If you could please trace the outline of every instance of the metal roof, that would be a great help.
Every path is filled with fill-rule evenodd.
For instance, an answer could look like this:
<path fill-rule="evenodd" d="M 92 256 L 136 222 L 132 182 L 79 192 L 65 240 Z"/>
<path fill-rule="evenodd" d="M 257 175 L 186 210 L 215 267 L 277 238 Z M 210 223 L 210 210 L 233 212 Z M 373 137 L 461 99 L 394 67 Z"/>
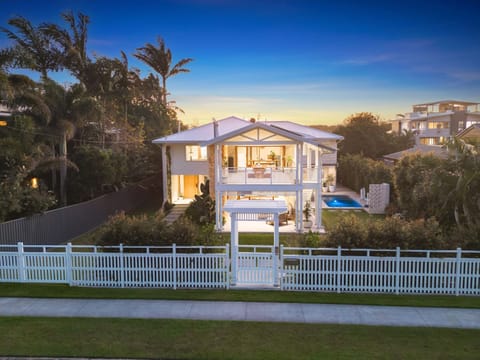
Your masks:
<path fill-rule="evenodd" d="M 177 133 L 153 140 L 152 142 L 157 144 L 180 143 L 206 143 L 210 144 L 230 137 L 256 127 L 260 127 L 273 132 L 278 133 L 293 139 L 314 143 L 318 141 L 328 140 L 339 141 L 343 139 L 342 136 L 319 130 L 308 126 L 302 125 L 287 121 L 259 121 L 254 123 L 232 116 L 227 118 L 216 121 L 218 128 L 218 132 L 216 138 L 214 135 L 214 122 L 209 123 L 201 126 Z"/>
<path fill-rule="evenodd" d="M 160 138 L 155 139 L 151 142 L 158 144 L 167 143 L 198 143 L 208 141 L 214 138 L 214 122 L 211 122 L 204 125 L 173 134 Z M 250 122 L 233 116 L 224 119 L 218 120 L 216 122 L 218 126 L 218 136 L 221 136 L 236 130 L 247 126 L 251 124 Z"/>
<path fill-rule="evenodd" d="M 384 159 L 397 161 L 405 156 L 413 154 L 419 154 L 424 155 L 431 154 L 440 158 L 445 159 L 448 157 L 448 151 L 444 147 L 431 145 L 418 144 L 413 147 L 408 149 L 393 153 L 389 154 L 383 156 Z"/>
<path fill-rule="evenodd" d="M 428 106 L 440 104 L 455 104 L 467 106 L 471 105 L 475 105 L 480 104 L 480 103 L 476 102 L 461 101 L 455 100 L 440 100 L 442 101 L 438 101 L 426 103 L 416 104 L 412 106 Z"/>

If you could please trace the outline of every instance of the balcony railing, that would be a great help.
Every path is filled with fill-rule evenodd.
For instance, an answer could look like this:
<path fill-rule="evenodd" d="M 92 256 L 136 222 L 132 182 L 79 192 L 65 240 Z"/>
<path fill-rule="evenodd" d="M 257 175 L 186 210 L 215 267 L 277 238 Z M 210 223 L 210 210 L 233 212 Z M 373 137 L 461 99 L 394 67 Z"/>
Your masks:
<path fill-rule="evenodd" d="M 296 176 L 297 168 L 277 167 L 252 167 L 242 167 L 236 168 L 230 167 L 222 169 L 222 176 L 221 183 L 224 184 L 294 184 L 298 183 Z M 317 168 L 313 167 L 311 168 L 303 168 L 303 182 L 317 182 Z"/>

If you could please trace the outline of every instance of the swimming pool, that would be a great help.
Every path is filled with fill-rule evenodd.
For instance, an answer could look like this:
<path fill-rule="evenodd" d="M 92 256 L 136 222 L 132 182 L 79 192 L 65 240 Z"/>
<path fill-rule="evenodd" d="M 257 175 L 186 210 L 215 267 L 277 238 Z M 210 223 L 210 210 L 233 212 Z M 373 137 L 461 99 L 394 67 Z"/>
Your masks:
<path fill-rule="evenodd" d="M 353 199 L 346 195 L 325 195 L 324 197 L 323 195 L 323 200 L 329 208 L 362 208 L 362 205 Z"/>

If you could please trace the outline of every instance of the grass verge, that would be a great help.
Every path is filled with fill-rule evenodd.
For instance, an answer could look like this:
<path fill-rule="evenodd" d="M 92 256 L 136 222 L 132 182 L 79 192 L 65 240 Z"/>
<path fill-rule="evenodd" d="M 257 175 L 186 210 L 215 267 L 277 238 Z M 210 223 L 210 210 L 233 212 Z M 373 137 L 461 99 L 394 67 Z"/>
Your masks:
<path fill-rule="evenodd" d="M 438 307 L 471 308 L 480 308 L 480 297 L 426 295 L 422 296 L 418 295 L 361 294 L 346 294 L 311 292 L 268 291 L 254 290 L 217 290 L 181 289 L 177 290 L 163 289 L 127 289 L 70 287 L 66 285 L 5 283 L 0 285 L 0 297 L 24 297 L 47 298 L 86 298 L 109 299 L 149 299 L 178 300 L 223 301 L 283 302 L 292 303 L 316 303 L 337 304 L 401 306 Z"/>
<path fill-rule="evenodd" d="M 41 356 L 58 357 L 62 356 L 173 359 L 312 359 L 335 358 L 370 359 L 383 358 L 408 359 L 412 358 L 459 359 L 477 359 L 480 351 L 480 330 L 445 329 L 303 324 L 176 320 L 90 319 L 80 318 L 8 318 L 0 318 L 0 356 Z"/>

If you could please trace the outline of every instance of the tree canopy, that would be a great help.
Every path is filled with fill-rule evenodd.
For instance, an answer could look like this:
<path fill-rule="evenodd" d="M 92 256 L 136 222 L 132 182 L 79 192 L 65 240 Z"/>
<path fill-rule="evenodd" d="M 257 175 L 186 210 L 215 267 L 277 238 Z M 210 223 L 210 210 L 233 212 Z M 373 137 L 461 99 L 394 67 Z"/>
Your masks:
<path fill-rule="evenodd" d="M 4 151 L 5 161 L 0 170 L 2 194 L 11 193 L 0 215 L 0 221 L 29 212 L 28 205 L 33 213 L 58 204 L 66 205 L 68 197 L 75 201 L 86 200 L 108 189 L 115 189 L 130 181 L 136 181 L 161 171 L 161 164 L 150 140 L 174 132 L 183 127 L 173 106 L 166 101 L 166 79 L 179 73 L 190 71 L 184 66 L 193 60 L 187 57 L 172 65 L 172 53 L 162 38 L 158 38 L 158 48 L 148 44 L 138 50 L 135 56 L 154 48 L 158 57 L 153 58 L 152 70 L 160 75 L 148 74 L 142 78 L 139 70 L 130 66 L 127 54 L 120 50 L 118 58 L 102 56 L 90 56 L 88 49 L 88 34 L 90 19 L 86 14 L 69 11 L 62 14 L 60 23 L 44 22 L 36 25 L 24 17 L 12 17 L 1 30 L 10 40 L 10 44 L 0 50 L 0 101 L 7 103 L 14 114 L 1 129 L 3 147 L 8 147 L 9 151 Z M 51 72 L 66 71 L 75 77 L 76 83 L 61 86 L 50 78 Z M 40 81 L 35 81 L 24 75 L 15 74 L 16 69 L 27 69 L 40 73 Z M 36 196 L 43 205 L 30 206 L 23 194 L 39 195 L 43 191 L 47 197 Z M 92 164 L 88 159 L 104 164 L 105 169 L 94 174 L 90 172 Z M 34 190 L 30 185 L 30 179 L 37 178 L 41 186 Z M 23 137 L 29 140 L 22 142 Z"/>
<path fill-rule="evenodd" d="M 414 145 L 413 137 L 408 134 L 395 135 L 390 133 L 391 128 L 390 124 L 381 121 L 378 116 L 368 112 L 363 112 L 352 115 L 346 119 L 342 125 L 337 126 L 335 132 L 343 136 L 344 140 L 339 145 L 339 149 L 340 155 L 347 154 L 359 154 L 372 159 L 376 159 L 384 155 L 406 149 Z"/>

